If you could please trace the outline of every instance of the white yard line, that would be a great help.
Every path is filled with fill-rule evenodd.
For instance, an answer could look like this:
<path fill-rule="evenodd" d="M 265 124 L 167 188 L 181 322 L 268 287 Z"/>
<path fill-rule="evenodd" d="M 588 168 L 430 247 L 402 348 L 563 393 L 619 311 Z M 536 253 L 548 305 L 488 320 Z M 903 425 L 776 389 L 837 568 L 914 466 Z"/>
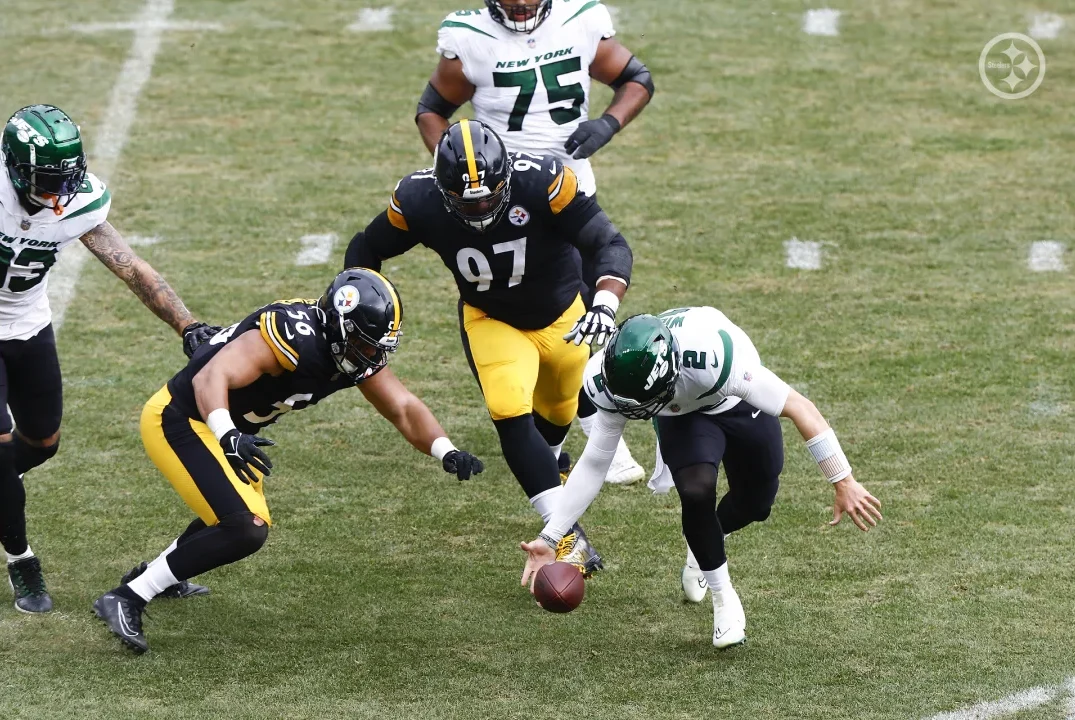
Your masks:
<path fill-rule="evenodd" d="M 163 238 L 156 236 L 151 236 L 131 235 L 124 238 L 131 247 L 141 247 L 155 245 L 162 242 Z"/>
<path fill-rule="evenodd" d="M 803 17 L 803 31 L 808 34 L 822 36 L 835 36 L 839 34 L 838 25 L 841 11 L 827 8 L 807 10 Z"/>
<path fill-rule="evenodd" d="M 1057 695 L 1057 688 L 1045 687 L 1036 687 L 1016 693 L 999 700 L 982 703 L 958 710 L 932 716 L 927 720 L 986 720 L 990 718 L 1003 717 L 1047 704 Z"/>
<path fill-rule="evenodd" d="M 1028 259 L 1028 266 L 1031 271 L 1038 272 L 1060 272 L 1065 270 L 1064 254 L 1065 250 L 1064 244 L 1056 241 L 1038 241 L 1031 244 Z"/>
<path fill-rule="evenodd" d="M 1064 705 L 1065 720 L 1075 720 L 1075 676 L 1067 679 L 1064 685 L 1068 695 L 1068 697 Z"/>
<path fill-rule="evenodd" d="M 821 243 L 812 241 L 801 241 L 794 237 L 784 243 L 786 254 L 786 264 L 789 268 L 809 270 L 817 270 L 821 268 L 822 262 L 822 252 Z"/>
<path fill-rule="evenodd" d="M 131 21 L 71 24 L 68 29 L 76 32 L 92 34 L 106 32 L 129 31 L 136 31 L 153 29 L 160 31 L 223 31 L 224 27 L 221 23 L 196 21 L 137 20 Z"/>
<path fill-rule="evenodd" d="M 323 264 L 329 261 L 335 246 L 337 235 L 332 233 L 325 234 L 314 234 L 306 235 L 300 238 L 301 248 L 296 257 L 295 263 L 299 266 L 307 266 Z"/>
<path fill-rule="evenodd" d="M 93 143 L 94 151 L 90 165 L 90 170 L 106 181 L 112 176 L 129 137 L 130 130 L 136 114 L 138 97 L 151 75 L 153 65 L 159 49 L 164 25 L 174 10 L 174 0 L 147 0 L 141 12 L 134 22 L 137 26 L 131 48 L 111 93 L 107 113 L 100 125 Z M 75 243 L 63 253 L 49 274 L 48 295 L 52 311 L 54 328 L 58 330 L 62 327 L 67 307 L 73 299 L 80 273 L 89 253 L 81 243 Z"/>
<path fill-rule="evenodd" d="M 392 19 L 395 11 L 395 7 L 385 7 L 383 8 L 364 8 L 359 11 L 356 21 L 349 25 L 347 29 L 353 32 L 375 32 L 388 31 L 393 29 Z"/>
<path fill-rule="evenodd" d="M 1031 21 L 1028 32 L 1031 37 L 1038 39 L 1056 39 L 1065 23 L 1062 17 L 1053 13 L 1036 13 L 1031 17 Z"/>

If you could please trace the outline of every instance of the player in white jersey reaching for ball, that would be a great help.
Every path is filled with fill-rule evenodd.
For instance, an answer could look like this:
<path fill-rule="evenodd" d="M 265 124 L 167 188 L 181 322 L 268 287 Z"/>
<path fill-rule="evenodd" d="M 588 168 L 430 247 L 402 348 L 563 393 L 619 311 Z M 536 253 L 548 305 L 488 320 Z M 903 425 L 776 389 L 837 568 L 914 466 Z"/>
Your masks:
<path fill-rule="evenodd" d="M 683 532 L 712 591 L 714 614 L 713 644 L 721 649 L 746 642 L 744 609 L 730 580 L 723 536 L 768 517 L 777 492 L 783 461 L 783 444 L 778 417 L 787 417 L 795 424 L 825 477 L 832 483 L 835 493 L 833 526 L 846 514 L 864 531 L 881 519 L 880 502 L 856 481 L 837 438 L 815 405 L 762 365 L 757 351 L 746 333 L 713 307 L 692 307 L 669 310 L 659 316 L 637 315 L 625 320 L 604 349 L 590 358 L 583 387 L 599 410 L 585 450 L 570 475 L 551 518 L 537 539 L 521 546 L 529 554 L 522 578 L 524 586 L 542 565 L 554 560 L 556 543 L 594 501 L 627 419 L 653 419 L 665 462 L 681 500 Z M 717 467 L 723 463 L 730 490 L 716 503 Z"/>
<path fill-rule="evenodd" d="M 597 184 L 589 158 L 644 109 L 655 91 L 648 68 L 615 39 L 615 30 L 608 9 L 597 0 L 485 0 L 485 9 L 459 11 L 448 15 L 439 28 L 437 50 L 441 58 L 418 104 L 416 121 L 427 149 L 432 153 L 456 110 L 470 100 L 477 118 L 494 129 L 511 152 L 528 152 L 554 157 L 575 172 L 581 193 L 594 196 Z M 641 480 L 645 473 L 621 441 L 606 481 L 625 484 Z M 600 117 L 589 120 L 589 101 L 591 77 L 615 89 L 613 101 Z M 592 268 L 580 258 L 584 286 L 583 301 L 590 308 L 598 279 Z M 596 411 L 582 393 L 578 415 L 584 433 L 588 434 Z"/>
<path fill-rule="evenodd" d="M 110 190 L 88 170 L 79 129 L 64 112 L 51 105 L 34 105 L 17 110 L 5 124 L 0 142 L 3 169 L 0 173 L 0 541 L 6 553 L 8 573 L 18 610 L 30 613 L 48 612 L 52 607 L 38 560 L 27 543 L 23 474 L 54 456 L 58 449 L 62 411 L 62 382 L 47 290 L 48 273 L 63 248 L 78 238 L 156 315 L 181 335 L 188 355 L 216 330 L 196 321 L 170 286 L 150 265 L 136 255 L 107 220 L 111 202 Z M 205 592 L 200 588 L 186 583 L 168 590 L 174 596 Z"/>

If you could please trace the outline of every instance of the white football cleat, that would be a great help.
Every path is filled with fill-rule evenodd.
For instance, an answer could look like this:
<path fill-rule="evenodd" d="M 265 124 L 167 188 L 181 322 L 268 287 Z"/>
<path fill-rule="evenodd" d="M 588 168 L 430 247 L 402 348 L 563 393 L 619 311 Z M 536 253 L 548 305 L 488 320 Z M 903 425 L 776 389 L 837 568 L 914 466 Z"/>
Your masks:
<path fill-rule="evenodd" d="M 645 476 L 645 471 L 633 458 L 629 449 L 621 436 L 618 443 L 614 457 L 605 478 L 604 483 L 626 485 L 641 481 Z"/>
<path fill-rule="evenodd" d="M 682 570 L 681 577 L 681 582 L 684 595 L 686 600 L 693 603 L 699 603 L 704 599 L 709 588 L 707 581 L 700 569 L 689 565 L 685 565 Z"/>
<path fill-rule="evenodd" d="M 746 643 L 745 629 L 746 623 L 744 610 L 735 590 L 729 587 L 720 593 L 714 593 L 714 620 L 713 645 L 719 649 L 723 649 Z"/>

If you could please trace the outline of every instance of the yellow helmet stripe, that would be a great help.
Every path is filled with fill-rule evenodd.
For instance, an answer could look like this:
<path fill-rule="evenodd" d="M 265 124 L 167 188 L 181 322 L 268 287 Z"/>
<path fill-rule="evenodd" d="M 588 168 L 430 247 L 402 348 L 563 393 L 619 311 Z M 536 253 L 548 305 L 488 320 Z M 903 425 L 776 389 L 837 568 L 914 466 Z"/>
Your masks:
<path fill-rule="evenodd" d="M 470 187 L 475 188 L 479 187 L 479 178 L 469 120 L 464 117 L 460 122 L 465 154 L 468 168 L 468 175 L 470 179 Z"/>
<path fill-rule="evenodd" d="M 394 316 L 390 333 L 398 331 L 401 317 L 401 305 L 396 291 L 392 283 L 381 274 L 371 269 L 367 269 L 370 273 L 374 275 L 384 282 L 385 286 L 389 293 L 392 303 L 394 311 Z"/>

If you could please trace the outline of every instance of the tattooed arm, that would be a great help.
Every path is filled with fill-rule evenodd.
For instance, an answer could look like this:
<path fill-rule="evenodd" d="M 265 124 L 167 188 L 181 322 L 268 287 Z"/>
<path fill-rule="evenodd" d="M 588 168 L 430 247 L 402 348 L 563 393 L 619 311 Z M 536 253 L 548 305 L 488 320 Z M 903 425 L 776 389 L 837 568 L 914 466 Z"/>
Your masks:
<path fill-rule="evenodd" d="M 87 248 L 118 277 L 123 280 L 144 305 L 181 335 L 186 328 L 196 321 L 182 301 L 164 278 L 134 252 L 114 227 L 107 220 L 91 230 L 80 238 Z"/>

